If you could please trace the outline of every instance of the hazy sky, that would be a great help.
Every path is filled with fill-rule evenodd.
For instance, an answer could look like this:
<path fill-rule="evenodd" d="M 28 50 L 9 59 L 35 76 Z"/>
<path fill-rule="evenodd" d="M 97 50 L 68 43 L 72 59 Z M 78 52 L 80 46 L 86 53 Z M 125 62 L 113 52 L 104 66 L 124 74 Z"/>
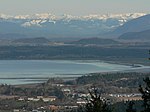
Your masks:
<path fill-rule="evenodd" d="M 66 14 L 79 15 L 97 14 L 101 14 L 120 13 L 125 13 L 140 12 L 144 12 L 149 13 L 150 11 L 150 0 L 0 0 L 0 13 L 11 14 L 9 15 L 26 14 L 44 13 L 46 12 L 58 15 Z"/>

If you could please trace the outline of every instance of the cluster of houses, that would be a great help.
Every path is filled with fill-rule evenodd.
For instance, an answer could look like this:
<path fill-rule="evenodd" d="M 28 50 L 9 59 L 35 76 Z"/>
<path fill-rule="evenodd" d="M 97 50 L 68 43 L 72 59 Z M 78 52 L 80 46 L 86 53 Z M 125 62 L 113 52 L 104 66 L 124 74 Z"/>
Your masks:
<path fill-rule="evenodd" d="M 26 101 L 24 100 L 32 101 L 36 101 L 34 102 L 38 101 L 43 100 L 41 101 L 47 102 L 51 102 L 56 100 L 58 98 L 55 96 L 50 96 L 46 97 L 40 96 L 36 96 L 38 97 L 19 97 L 19 99 L 17 100 L 22 101 Z"/>
<path fill-rule="evenodd" d="M 15 99 L 19 101 L 36 101 L 34 102 L 38 101 L 43 100 L 41 101 L 47 102 L 51 102 L 56 100 L 58 98 L 55 96 L 50 96 L 46 97 L 42 96 L 31 97 L 23 96 L 10 96 L 4 95 L 0 95 L 0 99 Z"/>
<path fill-rule="evenodd" d="M 78 87 L 60 84 L 51 84 L 51 86 L 53 86 L 61 88 L 61 90 L 65 96 L 65 98 L 70 99 L 73 99 L 73 103 L 71 105 L 71 103 L 66 104 L 65 101 L 63 105 L 55 105 L 52 103 L 53 104 L 45 107 L 40 107 L 36 110 L 33 111 L 35 112 L 41 112 L 39 111 L 43 109 L 56 110 L 60 110 L 64 108 L 69 108 L 69 109 L 73 108 L 77 108 L 79 105 L 83 105 L 87 103 L 87 99 L 91 99 L 90 94 L 85 92 L 85 88 L 83 87 Z M 57 101 L 58 98 L 55 96 L 46 96 L 48 97 L 40 96 L 33 97 L 21 96 L 0 96 L 0 99 L 10 99 L 14 98 L 19 101 L 26 101 L 31 102 L 29 101 L 37 102 L 42 100 L 44 102 L 50 102 Z M 133 93 L 135 94 L 105 94 L 105 96 L 109 96 L 109 97 L 117 99 L 119 101 L 124 101 L 137 100 L 141 100 L 141 94 L 137 93 Z M 14 110 L 14 112 L 17 112 L 17 110 Z M 67 100 L 69 101 L 71 100 Z"/>
<path fill-rule="evenodd" d="M 139 93 L 133 93 L 129 94 L 110 94 L 108 95 L 115 98 L 119 101 L 133 101 L 142 100 L 141 96 L 143 96 Z"/>

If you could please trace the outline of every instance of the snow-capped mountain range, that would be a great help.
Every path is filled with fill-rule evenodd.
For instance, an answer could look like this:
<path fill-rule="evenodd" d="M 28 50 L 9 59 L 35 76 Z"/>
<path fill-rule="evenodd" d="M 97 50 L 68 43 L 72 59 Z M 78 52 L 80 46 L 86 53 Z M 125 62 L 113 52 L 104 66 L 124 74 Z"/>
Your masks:
<path fill-rule="evenodd" d="M 34 36 L 39 36 L 56 37 L 60 37 L 60 36 L 64 37 L 73 36 L 77 37 L 84 36 L 94 36 L 105 33 L 109 31 L 111 31 L 129 21 L 138 17 L 146 15 L 145 13 L 136 13 L 120 14 L 100 15 L 77 16 L 74 16 L 65 14 L 61 16 L 57 16 L 49 13 L 41 13 L 43 14 L 25 15 L 18 15 L 14 16 L 2 14 L 0 14 L 0 34 L 11 33 L 16 33 Z"/>
<path fill-rule="evenodd" d="M 18 15 L 12 16 L 10 15 L 0 14 L 0 18 L 7 19 L 52 19 L 50 20 L 65 19 L 63 18 L 68 19 L 102 19 L 115 18 L 126 19 L 130 18 L 128 19 L 136 18 L 147 14 L 145 13 L 135 13 L 119 14 L 112 14 L 100 15 L 96 15 L 80 16 L 75 16 L 64 14 L 62 16 L 58 16 L 48 13 L 40 13 L 42 14 L 27 15 Z"/>

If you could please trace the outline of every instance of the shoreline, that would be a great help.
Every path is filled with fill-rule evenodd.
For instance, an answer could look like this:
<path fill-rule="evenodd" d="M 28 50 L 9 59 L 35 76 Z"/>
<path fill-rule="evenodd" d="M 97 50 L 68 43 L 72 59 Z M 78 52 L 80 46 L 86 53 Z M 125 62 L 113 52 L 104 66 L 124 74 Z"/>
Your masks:
<path fill-rule="evenodd" d="M 42 77 L 42 74 L 41 77 L 35 77 L 37 76 L 33 77 L 1 77 L 0 80 L 7 80 L 6 83 L 9 80 L 13 81 L 17 80 L 16 81 L 18 80 L 18 83 L 20 82 L 20 84 L 18 84 L 17 85 L 22 85 L 21 82 L 22 80 L 23 84 L 25 84 L 23 83 L 28 84 L 32 83 L 34 84 L 39 82 L 40 83 L 44 82 L 51 78 L 58 78 L 64 80 L 74 80 L 79 77 L 86 75 L 94 74 L 103 73 L 110 73 L 121 72 L 119 73 L 124 72 L 142 72 L 140 73 L 150 72 L 150 66 L 147 66 L 139 64 L 135 64 L 135 66 L 131 65 L 133 64 L 128 63 L 124 63 L 113 61 L 97 60 L 63 60 L 66 61 L 70 61 L 82 63 L 96 63 L 95 66 L 98 63 L 102 63 L 111 64 L 122 65 L 127 66 L 130 68 L 127 70 L 113 70 L 111 71 L 107 70 L 109 71 L 93 72 L 89 73 L 77 74 L 56 74 L 56 76 L 46 77 Z M 46 61 L 56 61 L 56 60 L 43 60 Z M 12 85 L 16 85 L 16 84 L 10 84 Z M 17 60 L 20 61 L 24 61 L 22 60 Z M 30 60 L 33 61 L 37 61 L 35 60 Z M 58 61 L 60 60 L 57 60 L 57 62 Z M 3 84 L 5 83 L 0 83 Z M 62 59 L 61 61 L 63 61 Z"/>
<path fill-rule="evenodd" d="M 21 81 L 26 82 L 28 83 L 24 83 L 20 84 L 22 83 L 18 84 L 7 84 L 10 85 L 18 86 L 22 86 L 25 85 L 23 86 L 28 85 L 35 85 L 43 83 L 47 81 L 47 80 L 52 78 L 57 79 L 63 80 L 65 81 L 70 80 L 74 80 L 78 78 L 79 77 L 86 75 L 91 75 L 98 74 L 103 73 L 101 74 L 114 73 L 123 73 L 127 72 L 132 73 L 132 72 L 141 73 L 150 73 L 150 68 L 137 68 L 139 69 L 134 69 L 121 71 L 117 71 L 105 72 L 99 72 L 95 73 L 81 74 L 83 75 L 79 74 L 76 74 L 77 77 L 68 77 L 70 76 L 66 77 L 33 77 L 29 78 L 31 77 L 27 77 L 21 78 L 22 77 L 18 78 L 0 78 L 0 80 L 23 80 Z"/>
<path fill-rule="evenodd" d="M 132 65 L 133 63 L 131 64 L 130 62 L 126 61 L 127 62 L 123 61 L 109 60 L 105 59 L 101 60 L 103 59 L 90 59 L 92 58 L 86 59 L 59 59 L 55 58 L 57 59 L 0 59 L 0 61 L 71 61 L 86 62 L 95 61 L 96 62 L 100 62 L 112 64 L 127 65 L 128 66 Z M 134 64 L 143 65 L 144 66 L 148 66 L 144 64 L 134 63 Z"/>

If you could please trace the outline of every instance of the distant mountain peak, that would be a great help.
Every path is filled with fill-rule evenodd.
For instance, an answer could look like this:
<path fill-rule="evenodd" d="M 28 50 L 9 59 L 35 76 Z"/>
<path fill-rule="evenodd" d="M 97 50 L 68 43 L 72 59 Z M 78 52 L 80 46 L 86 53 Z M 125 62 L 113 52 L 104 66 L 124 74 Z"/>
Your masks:
<path fill-rule="evenodd" d="M 146 15 L 146 13 L 134 13 L 118 14 L 106 14 L 102 15 L 98 14 L 92 14 L 84 16 L 75 16 L 67 14 L 64 14 L 60 16 L 57 16 L 53 14 L 49 13 L 36 13 L 38 14 L 28 15 L 19 15 L 11 16 L 13 15 L 0 14 L 0 18 L 7 19 L 15 18 L 16 19 L 53 19 L 51 20 L 58 19 L 101 19 L 116 18 L 120 18 L 125 19 L 132 18 L 130 19 L 134 18 L 138 18 L 138 17 Z"/>
<path fill-rule="evenodd" d="M 13 16 L 4 14 L 0 14 L 0 34 L 14 33 L 18 33 L 24 34 L 30 37 L 33 36 L 37 36 L 52 37 L 52 38 L 56 37 L 60 38 L 61 37 L 87 37 L 85 38 L 92 37 L 102 35 L 114 30 L 120 26 L 124 25 L 127 22 L 136 18 L 137 18 L 147 14 L 143 13 L 137 13 L 117 14 L 104 14 L 106 15 L 93 14 L 85 16 L 75 16 L 66 14 L 59 16 L 49 13 L 40 13 L 42 14 L 24 15 L 17 15 Z"/>
<path fill-rule="evenodd" d="M 132 20 L 127 22 L 123 25 L 117 28 L 114 32 L 120 34 L 131 32 L 140 32 L 145 30 L 149 30 L 150 28 L 150 14 L 149 14 L 142 16 L 138 18 L 136 18 Z"/>

